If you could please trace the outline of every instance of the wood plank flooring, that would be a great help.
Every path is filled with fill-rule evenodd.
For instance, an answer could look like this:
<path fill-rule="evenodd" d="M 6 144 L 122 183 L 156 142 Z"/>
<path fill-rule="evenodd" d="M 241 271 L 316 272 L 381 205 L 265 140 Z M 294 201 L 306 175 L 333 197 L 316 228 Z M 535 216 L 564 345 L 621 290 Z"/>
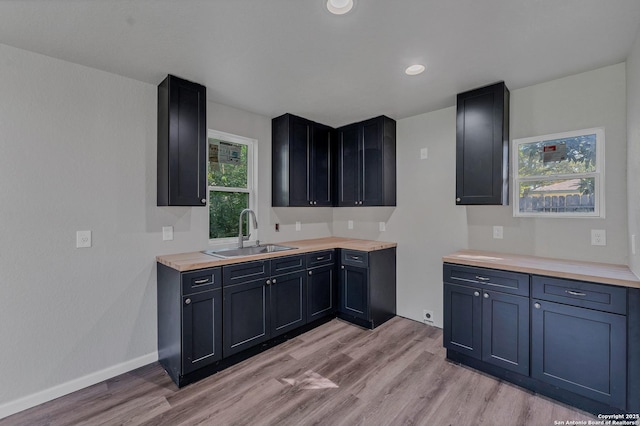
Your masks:
<path fill-rule="evenodd" d="M 398 316 L 371 332 L 338 320 L 332 321 L 232 367 L 182 389 L 176 387 L 157 362 L 1 420 L 1 425 L 291 425 L 553 425 L 554 421 L 593 420 L 593 416 L 470 369 L 446 361 L 441 330 Z M 338 388 L 308 389 L 317 375 L 335 384 Z"/>

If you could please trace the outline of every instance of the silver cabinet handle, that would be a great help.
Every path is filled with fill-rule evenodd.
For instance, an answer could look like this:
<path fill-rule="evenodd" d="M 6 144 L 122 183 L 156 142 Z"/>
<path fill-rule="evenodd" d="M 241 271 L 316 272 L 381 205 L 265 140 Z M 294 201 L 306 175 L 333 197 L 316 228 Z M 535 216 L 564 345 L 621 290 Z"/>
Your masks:
<path fill-rule="evenodd" d="M 490 281 L 490 278 L 479 276 L 474 277 L 478 280 L 483 281 Z"/>
<path fill-rule="evenodd" d="M 345 266 L 343 265 L 342 264 L 341 269 L 345 269 Z"/>
<path fill-rule="evenodd" d="M 565 290 L 566 293 L 575 296 L 585 296 L 588 294 L 584 293 L 570 290 Z"/>
<path fill-rule="evenodd" d="M 487 299 L 490 297 L 488 293 L 484 293 L 484 298 Z"/>
<path fill-rule="evenodd" d="M 200 200 L 202 204 L 206 204 L 206 200 L 207 199 L 203 198 Z"/>
<path fill-rule="evenodd" d="M 355 205 L 358 205 L 358 201 L 355 201 Z"/>
<path fill-rule="evenodd" d="M 354 260 L 359 260 L 359 256 L 351 256 L 351 259 Z"/>
<path fill-rule="evenodd" d="M 191 303 L 191 299 L 189 298 L 188 297 L 185 301 L 185 304 L 188 305 Z"/>
<path fill-rule="evenodd" d="M 312 275 L 312 271 L 308 271 L 308 275 Z"/>
<path fill-rule="evenodd" d="M 266 280 L 266 285 L 270 285 L 271 284 L 271 280 L 267 279 L 269 280 Z"/>
<path fill-rule="evenodd" d="M 194 284 L 199 285 L 199 284 L 203 284 L 209 282 L 209 280 L 207 277 L 206 279 L 202 279 L 194 281 Z"/>
<path fill-rule="evenodd" d="M 536 302 L 535 304 L 534 302 L 534 306 L 536 309 L 540 309 L 541 308 L 541 304 Z"/>
<path fill-rule="evenodd" d="M 456 198 L 456 202 L 460 202 L 461 200 L 461 198 Z"/>
<path fill-rule="evenodd" d="M 475 291 L 474 294 L 474 296 L 479 297 L 480 295 L 481 294 L 477 291 Z"/>
<path fill-rule="evenodd" d="M 324 259 L 326 257 L 322 256 L 321 257 L 317 257 L 316 260 L 319 261 Z"/>
<path fill-rule="evenodd" d="M 272 282 L 272 284 L 276 284 L 276 279 L 273 279 Z"/>

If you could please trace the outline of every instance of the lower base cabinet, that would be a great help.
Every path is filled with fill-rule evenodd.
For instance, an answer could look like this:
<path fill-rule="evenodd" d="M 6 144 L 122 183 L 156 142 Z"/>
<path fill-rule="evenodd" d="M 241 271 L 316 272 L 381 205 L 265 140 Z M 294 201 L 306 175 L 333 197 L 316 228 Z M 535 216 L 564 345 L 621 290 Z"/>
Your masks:
<path fill-rule="evenodd" d="M 182 272 L 158 263 L 158 349 L 159 361 L 176 384 L 180 387 L 210 375 L 338 315 L 347 320 L 369 328 L 374 328 L 395 315 L 395 248 L 369 252 L 342 250 L 343 265 L 346 271 L 342 277 L 338 272 L 336 258 L 340 257 L 341 250 L 329 250 L 226 265 L 219 267 Z M 342 294 L 346 303 L 339 302 Z"/>
<path fill-rule="evenodd" d="M 372 329 L 392 318 L 396 313 L 396 248 L 385 249 L 369 252 L 346 250 L 341 251 L 339 308 L 338 317 Z"/>
<path fill-rule="evenodd" d="M 640 344 L 637 340 L 640 335 L 640 289 L 631 288 L 444 263 L 444 345 L 447 349 L 447 357 L 593 413 L 637 413 L 640 407 Z"/>

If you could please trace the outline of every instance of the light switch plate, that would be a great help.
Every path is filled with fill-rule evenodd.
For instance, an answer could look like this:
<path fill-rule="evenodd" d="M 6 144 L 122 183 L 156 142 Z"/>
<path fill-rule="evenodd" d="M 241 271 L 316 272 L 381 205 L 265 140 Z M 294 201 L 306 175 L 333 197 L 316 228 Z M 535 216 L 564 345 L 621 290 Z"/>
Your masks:
<path fill-rule="evenodd" d="M 423 159 L 428 159 L 428 148 L 421 148 L 420 151 L 420 158 Z"/>
<path fill-rule="evenodd" d="M 92 239 L 91 232 L 90 230 L 86 230 L 84 231 L 77 231 L 76 236 L 76 248 L 88 248 L 92 246 Z"/>
<path fill-rule="evenodd" d="M 348 220 L 348 229 L 353 229 L 353 220 Z"/>
<path fill-rule="evenodd" d="M 169 241 L 174 239 L 173 232 L 173 226 L 166 226 L 162 228 L 163 237 L 163 241 Z"/>
<path fill-rule="evenodd" d="M 301 229 L 301 223 L 300 221 L 296 221 L 295 224 L 295 229 L 296 231 L 300 231 Z"/>
<path fill-rule="evenodd" d="M 385 232 L 386 230 L 386 223 L 381 221 L 380 223 L 379 221 L 379 231 L 381 232 Z"/>

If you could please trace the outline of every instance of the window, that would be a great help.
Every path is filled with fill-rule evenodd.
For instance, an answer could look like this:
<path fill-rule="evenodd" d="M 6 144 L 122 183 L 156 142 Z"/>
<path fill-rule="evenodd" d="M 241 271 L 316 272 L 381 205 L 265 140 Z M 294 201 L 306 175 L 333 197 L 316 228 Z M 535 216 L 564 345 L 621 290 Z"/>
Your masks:
<path fill-rule="evenodd" d="M 514 217 L 604 217 L 604 147 L 605 137 L 603 128 L 590 129 L 514 140 L 512 164 L 515 165 L 513 191 Z"/>
<path fill-rule="evenodd" d="M 256 141 L 255 140 L 216 131 L 208 130 L 208 158 L 209 222 L 209 239 L 218 243 L 229 243 L 237 241 L 238 231 L 238 221 L 240 213 L 243 209 L 249 208 L 256 212 L 256 190 L 257 162 L 254 154 Z M 243 234 L 248 235 L 251 231 L 253 240 L 256 240 L 256 231 L 249 229 L 250 225 L 245 215 L 243 219 Z"/>

